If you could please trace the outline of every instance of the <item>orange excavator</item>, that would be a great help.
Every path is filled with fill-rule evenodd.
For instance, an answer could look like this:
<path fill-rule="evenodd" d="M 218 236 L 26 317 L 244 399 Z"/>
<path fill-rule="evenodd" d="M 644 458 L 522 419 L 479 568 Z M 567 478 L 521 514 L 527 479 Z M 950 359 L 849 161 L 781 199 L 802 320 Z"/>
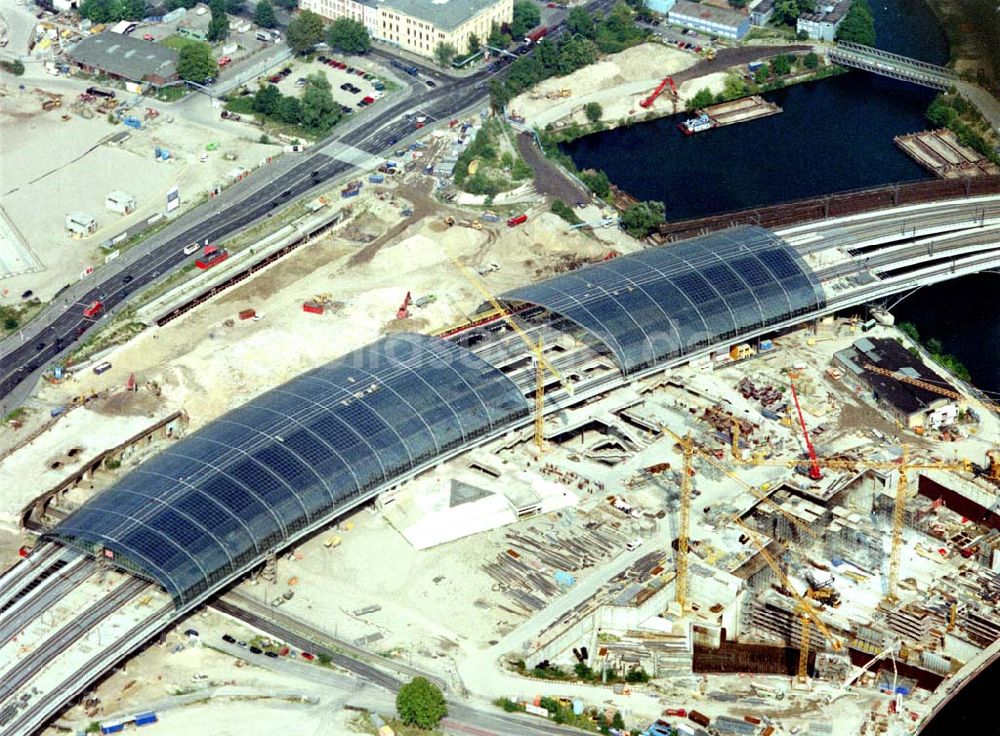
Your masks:
<path fill-rule="evenodd" d="M 410 317 L 409 306 L 411 302 L 411 293 L 408 291 L 396 314 L 396 319 L 406 319 Z"/>
<path fill-rule="evenodd" d="M 640 106 L 644 108 L 650 108 L 658 97 L 663 91 L 668 84 L 669 84 L 674 99 L 677 99 L 678 95 L 677 89 L 673 79 L 669 76 L 664 78 L 648 97 L 640 102 Z"/>

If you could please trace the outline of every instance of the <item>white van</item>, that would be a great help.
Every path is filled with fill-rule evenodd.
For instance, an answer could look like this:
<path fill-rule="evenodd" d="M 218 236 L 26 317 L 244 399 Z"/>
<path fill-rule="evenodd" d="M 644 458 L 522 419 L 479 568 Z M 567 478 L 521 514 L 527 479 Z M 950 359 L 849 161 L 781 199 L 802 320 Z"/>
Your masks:
<path fill-rule="evenodd" d="M 641 547 L 643 543 L 642 539 L 637 538 L 633 540 L 626 543 L 626 549 L 629 551 L 633 551 Z"/>
<path fill-rule="evenodd" d="M 256 32 L 255 37 L 256 41 L 268 42 L 272 40 L 271 34 L 267 31 L 260 30 Z"/>
<path fill-rule="evenodd" d="M 194 243 L 185 247 L 183 250 L 184 255 L 190 255 L 196 252 L 200 247 L 198 243 Z"/>

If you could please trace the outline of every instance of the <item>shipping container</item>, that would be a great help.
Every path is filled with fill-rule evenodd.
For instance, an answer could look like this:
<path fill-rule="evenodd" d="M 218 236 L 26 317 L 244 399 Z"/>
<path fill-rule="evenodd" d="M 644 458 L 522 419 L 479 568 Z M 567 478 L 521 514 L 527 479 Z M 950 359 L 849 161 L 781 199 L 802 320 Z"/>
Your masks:
<path fill-rule="evenodd" d="M 302 308 L 304 312 L 321 315 L 324 313 L 324 306 L 316 302 L 311 301 L 303 302 L 303 306 Z"/>
<path fill-rule="evenodd" d="M 508 219 L 507 223 L 508 227 L 515 227 L 527 221 L 528 217 L 526 214 L 524 214 Z"/>
<path fill-rule="evenodd" d="M 228 251 L 224 249 L 220 249 L 215 246 L 206 246 L 196 260 L 195 264 L 198 269 L 205 270 L 213 267 L 226 260 L 229 256 Z"/>
<path fill-rule="evenodd" d="M 138 726 L 148 725 L 157 722 L 157 715 L 153 712 L 139 713 L 135 717 L 135 724 Z"/>
<path fill-rule="evenodd" d="M 775 730 L 773 726 L 767 726 L 762 733 L 761 736 L 772 736 Z"/>
<path fill-rule="evenodd" d="M 384 178 L 383 174 L 377 173 L 379 174 L 373 174 L 369 175 L 368 179 L 370 183 L 380 184 L 384 182 Z"/>
<path fill-rule="evenodd" d="M 499 222 L 501 218 L 495 214 L 489 213 L 483 213 L 480 217 L 481 220 L 485 222 Z"/>
<path fill-rule="evenodd" d="M 238 314 L 240 320 L 245 320 L 253 318 L 256 314 L 255 309 L 243 309 Z"/>
<path fill-rule="evenodd" d="M 688 719 L 704 727 L 708 727 L 711 722 L 711 719 L 705 715 L 697 711 L 692 710 L 688 715 Z"/>
<path fill-rule="evenodd" d="M 755 725 L 760 725 L 761 719 L 755 716 L 745 715 L 743 720 L 749 723 Z"/>

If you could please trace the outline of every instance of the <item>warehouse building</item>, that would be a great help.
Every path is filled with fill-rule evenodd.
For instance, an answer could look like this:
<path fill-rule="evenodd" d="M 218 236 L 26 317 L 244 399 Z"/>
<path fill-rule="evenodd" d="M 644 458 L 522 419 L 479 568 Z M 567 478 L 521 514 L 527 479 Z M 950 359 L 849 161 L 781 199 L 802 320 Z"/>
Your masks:
<path fill-rule="evenodd" d="M 927 428 L 938 428 L 952 424 L 958 417 L 959 405 L 952 399 L 919 386 L 892 378 L 866 369 L 867 364 L 929 383 L 940 385 L 943 389 L 955 391 L 953 387 L 946 383 L 894 339 L 882 338 L 863 338 L 854 342 L 852 347 L 837 353 L 836 358 L 849 372 L 870 388 L 877 401 L 902 424 L 910 429 Z"/>
<path fill-rule="evenodd" d="M 752 26 L 764 27 L 770 21 L 773 16 L 775 8 L 775 0 L 754 0 L 748 7 Z"/>
<path fill-rule="evenodd" d="M 687 0 L 678 0 L 668 14 L 668 21 L 673 24 L 703 32 L 709 35 L 738 40 L 742 39 L 749 31 L 751 27 L 750 16 L 744 13 L 691 2 Z"/>
<path fill-rule="evenodd" d="M 329 19 L 348 18 L 363 22 L 373 39 L 397 46 L 402 49 L 424 57 L 433 58 L 435 48 L 441 44 L 450 44 L 462 54 L 468 49 L 470 36 L 474 34 L 482 41 L 487 38 L 494 23 L 500 25 L 511 22 L 513 15 L 513 0 L 301 0 L 300 6 Z"/>
<path fill-rule="evenodd" d="M 851 7 L 851 0 L 841 0 L 837 3 L 827 2 L 818 5 L 815 12 L 803 13 L 797 20 L 796 28 L 797 32 L 805 32 L 810 39 L 829 41 L 831 42 L 835 40 L 836 33 Z"/>
<path fill-rule="evenodd" d="M 69 62 L 88 74 L 102 74 L 115 78 L 139 84 L 144 83 L 159 87 L 178 79 L 177 70 L 178 52 L 160 44 L 110 32 L 103 32 L 83 39 L 68 54 Z"/>

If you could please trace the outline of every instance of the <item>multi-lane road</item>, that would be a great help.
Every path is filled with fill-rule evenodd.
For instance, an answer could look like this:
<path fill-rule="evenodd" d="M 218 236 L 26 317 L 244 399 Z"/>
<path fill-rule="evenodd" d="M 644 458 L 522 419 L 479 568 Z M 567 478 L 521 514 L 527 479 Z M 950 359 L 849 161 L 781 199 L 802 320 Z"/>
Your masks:
<path fill-rule="evenodd" d="M 412 86 L 405 99 L 366 111 L 370 118 L 346 132 L 340 130 L 302 153 L 293 153 L 186 214 L 160 232 L 75 284 L 67 285 L 36 319 L 0 343 L 0 417 L 20 405 L 30 394 L 44 370 L 66 354 L 102 319 L 84 317 L 83 308 L 98 299 L 103 302 L 107 315 L 119 310 L 135 293 L 195 256 L 182 253 L 185 245 L 216 242 L 237 233 L 332 180 L 351 172 L 355 165 L 336 158 L 336 152 L 347 147 L 377 156 L 414 132 L 415 128 L 411 115 L 425 115 L 431 122 L 448 119 L 486 100 L 488 79 L 505 74 L 505 69 L 493 72 L 483 70 L 462 78 L 452 79 L 435 75 L 435 87 L 427 86 L 424 80 L 431 73 L 429 67 L 417 65 L 424 77 L 410 79 Z M 558 27 L 549 35 L 555 39 L 561 34 L 564 11 L 558 11 L 549 20 Z M 592 10 L 605 9 L 613 0 L 597 0 L 587 6 Z M 373 53 L 381 58 L 392 58 L 382 49 Z"/>

